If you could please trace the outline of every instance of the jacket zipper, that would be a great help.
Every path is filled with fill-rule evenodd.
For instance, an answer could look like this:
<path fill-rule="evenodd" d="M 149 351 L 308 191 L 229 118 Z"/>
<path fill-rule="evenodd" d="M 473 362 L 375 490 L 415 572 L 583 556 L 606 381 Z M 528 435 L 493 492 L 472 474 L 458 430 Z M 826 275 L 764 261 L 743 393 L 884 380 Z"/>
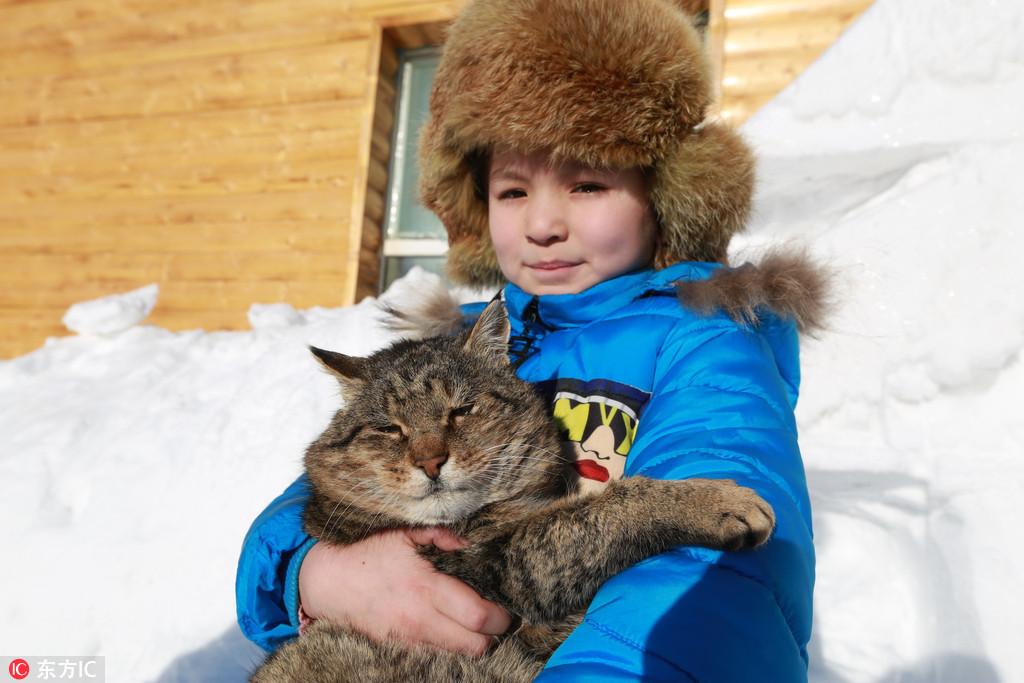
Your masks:
<path fill-rule="evenodd" d="M 534 352 L 534 344 L 538 336 L 533 328 L 537 327 L 546 328 L 539 314 L 539 301 L 537 296 L 533 296 L 524 309 L 522 317 L 523 323 L 523 334 L 509 336 L 509 355 L 514 369 L 518 369 Z"/>

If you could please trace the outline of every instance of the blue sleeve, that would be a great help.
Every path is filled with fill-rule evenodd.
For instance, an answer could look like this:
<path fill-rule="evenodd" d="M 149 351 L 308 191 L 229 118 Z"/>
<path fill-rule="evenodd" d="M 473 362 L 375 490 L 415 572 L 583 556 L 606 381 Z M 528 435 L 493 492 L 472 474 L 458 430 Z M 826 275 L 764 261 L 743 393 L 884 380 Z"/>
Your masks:
<path fill-rule="evenodd" d="M 298 635 L 298 570 L 305 555 L 316 540 L 303 531 L 302 513 L 309 495 L 307 478 L 304 473 L 267 507 L 252 524 L 243 542 L 236 577 L 236 607 L 238 623 L 245 636 L 268 652 L 274 650 L 288 640 Z"/>
<path fill-rule="evenodd" d="M 765 681 L 784 683 L 807 680 L 807 643 L 810 637 L 814 564 L 810 509 L 793 412 L 795 396 L 791 370 L 796 355 L 778 361 L 765 337 L 720 320 L 679 323 L 668 338 L 658 359 L 652 397 L 641 416 L 637 437 L 627 461 L 626 475 L 642 475 L 660 479 L 729 478 L 754 489 L 774 507 L 778 525 L 770 541 L 757 550 L 733 553 L 684 546 L 642 562 L 608 581 L 596 595 L 582 624 L 551 657 L 539 681 L 698 681 L 706 683 Z M 790 330 L 789 353 L 796 354 L 795 331 Z"/>

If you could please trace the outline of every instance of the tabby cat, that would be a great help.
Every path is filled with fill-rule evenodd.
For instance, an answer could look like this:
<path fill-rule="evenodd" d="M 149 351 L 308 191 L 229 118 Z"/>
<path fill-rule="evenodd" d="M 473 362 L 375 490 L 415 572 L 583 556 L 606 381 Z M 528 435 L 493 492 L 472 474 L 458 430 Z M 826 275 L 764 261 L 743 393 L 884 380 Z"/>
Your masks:
<path fill-rule="evenodd" d="M 635 476 L 611 482 L 600 494 L 577 494 L 578 478 L 547 409 L 532 387 L 516 377 L 507 360 L 508 321 L 502 301 L 489 304 L 471 331 L 462 335 L 399 342 L 364 359 L 317 349 L 311 351 L 341 382 L 347 401 L 304 457 L 311 493 L 303 521 L 307 532 L 325 542 L 346 545 L 388 528 L 442 524 L 470 541 L 469 547 L 449 553 L 426 547 L 422 552 L 440 571 L 456 576 L 515 615 L 518 625 L 481 659 L 422 647 L 408 648 L 395 643 L 379 644 L 342 627 L 320 622 L 270 656 L 252 678 L 255 683 L 327 681 L 530 681 L 579 620 L 601 584 L 627 567 L 679 544 L 734 550 L 756 546 L 766 541 L 774 526 L 773 510 L 751 490 L 730 481 L 695 479 L 668 482 Z"/>

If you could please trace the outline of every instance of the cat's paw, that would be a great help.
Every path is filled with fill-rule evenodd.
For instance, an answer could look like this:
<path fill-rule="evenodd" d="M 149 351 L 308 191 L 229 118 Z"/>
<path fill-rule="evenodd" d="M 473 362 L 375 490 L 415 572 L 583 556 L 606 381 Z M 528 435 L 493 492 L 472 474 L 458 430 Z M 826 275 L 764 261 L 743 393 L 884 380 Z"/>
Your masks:
<path fill-rule="evenodd" d="M 775 516 L 772 507 L 752 489 L 738 485 L 732 480 L 691 479 L 686 481 L 695 487 L 695 502 L 706 525 L 705 530 L 709 535 L 710 546 L 732 551 L 757 547 L 767 541 L 775 527 Z"/>

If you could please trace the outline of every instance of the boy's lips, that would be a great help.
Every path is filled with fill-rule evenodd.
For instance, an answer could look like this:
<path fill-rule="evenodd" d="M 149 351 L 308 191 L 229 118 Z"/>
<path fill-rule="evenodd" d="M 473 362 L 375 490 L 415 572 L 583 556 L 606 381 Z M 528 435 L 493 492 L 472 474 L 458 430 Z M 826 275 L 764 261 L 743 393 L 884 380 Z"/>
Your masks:
<path fill-rule="evenodd" d="M 550 260 L 546 261 L 541 261 L 527 264 L 527 267 L 532 269 L 546 271 L 556 271 L 571 268 L 580 265 L 582 262 L 571 262 L 559 260 Z"/>

